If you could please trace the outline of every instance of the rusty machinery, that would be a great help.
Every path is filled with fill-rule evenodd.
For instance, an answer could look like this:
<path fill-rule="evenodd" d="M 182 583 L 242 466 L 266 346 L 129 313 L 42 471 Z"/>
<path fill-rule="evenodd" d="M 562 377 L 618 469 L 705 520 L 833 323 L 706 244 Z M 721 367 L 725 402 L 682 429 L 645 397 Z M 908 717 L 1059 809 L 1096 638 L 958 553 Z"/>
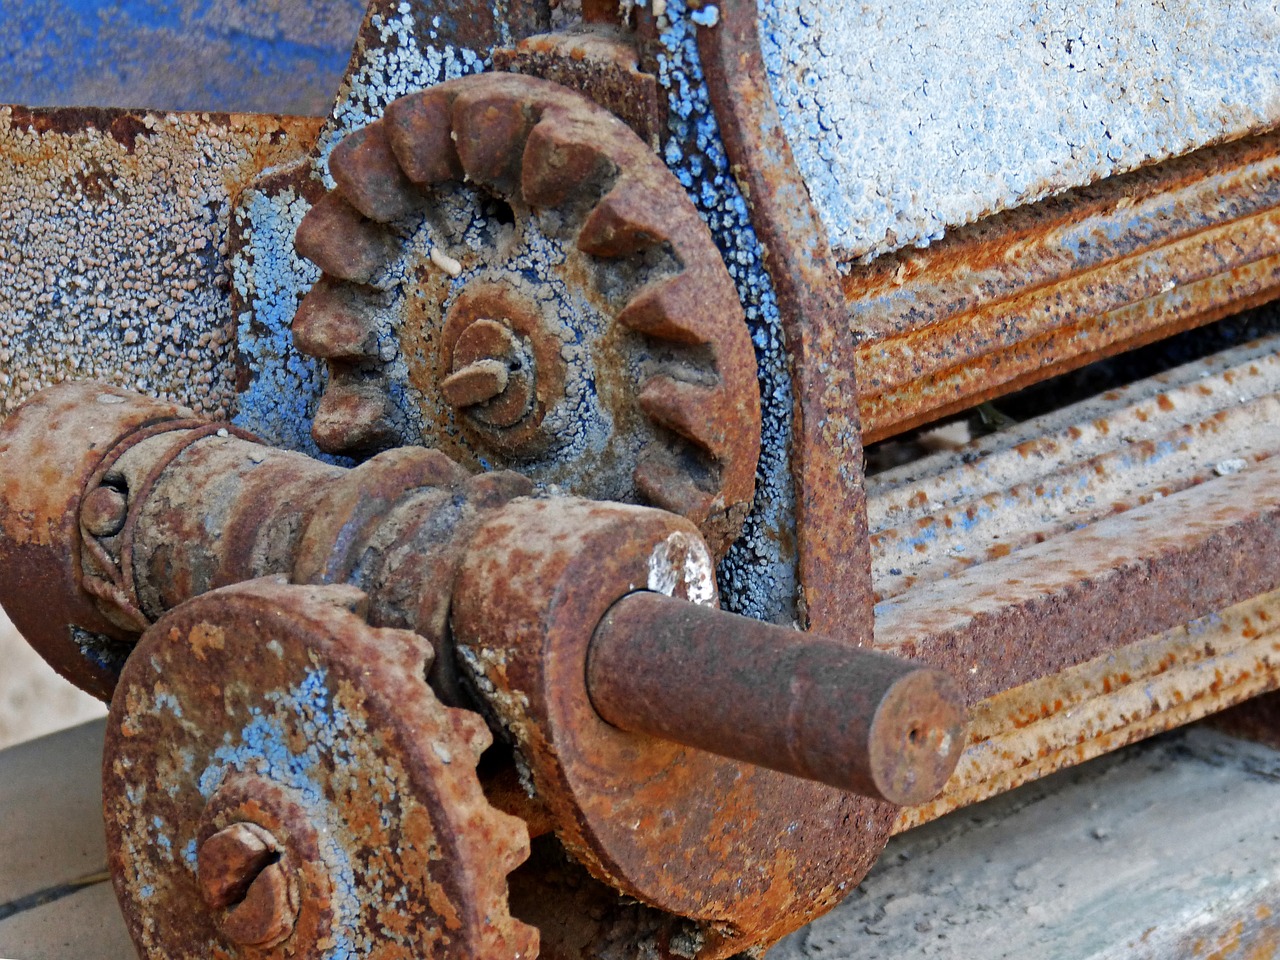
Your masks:
<path fill-rule="evenodd" d="M 0 436 L 0 600 L 25 637 L 69 680 L 112 703 L 103 773 L 112 874 L 133 938 L 144 957 L 726 957 L 760 951 L 841 900 L 871 865 L 894 830 L 1278 685 L 1268 627 L 1280 566 L 1274 423 L 1280 377 L 1274 344 L 1251 346 L 985 443 L 964 461 L 936 461 L 865 483 L 860 445 L 1056 371 L 1270 297 L 1262 230 L 1274 147 L 1266 136 L 1178 161 L 1139 181 L 1106 184 L 1057 216 L 1014 211 L 1005 227 L 1035 254 L 1014 270 L 988 235 L 960 233 L 931 251 L 839 275 L 793 165 L 762 75 L 751 4 L 697 8 L 683 48 L 651 11 L 583 3 L 588 30 L 549 34 L 537 4 L 464 17 L 426 3 L 372 6 L 336 117 L 325 127 L 211 119 L 222 143 L 264 143 L 253 159 L 224 160 L 218 255 L 231 259 L 224 320 L 167 318 L 168 363 L 106 365 L 104 382 L 23 380 Z M 7 122 L 90 151 L 183 135 L 181 119 L 23 110 Z M 442 33 L 498 69 L 398 87 L 395 64 Z M 1146 256 L 1186 283 L 1176 305 L 1139 290 L 1081 293 L 1080 275 L 1118 274 Z M 981 323 L 1037 296 L 1057 314 L 999 343 Z M 204 354 L 228 353 L 237 400 L 217 391 L 217 363 L 183 395 L 182 376 Z M 1053 256 L 1083 224 L 1109 238 L 1090 267 Z M 305 417 L 288 413 L 296 369 L 320 370 Z M 970 287 L 985 289 L 993 317 L 965 330 Z M 278 310 L 286 311 L 290 344 L 264 351 Z M 1131 463 L 1171 442 L 1179 456 Z M 119 388 L 144 379 L 166 400 Z M 208 244 L 181 243 L 206 264 Z"/>

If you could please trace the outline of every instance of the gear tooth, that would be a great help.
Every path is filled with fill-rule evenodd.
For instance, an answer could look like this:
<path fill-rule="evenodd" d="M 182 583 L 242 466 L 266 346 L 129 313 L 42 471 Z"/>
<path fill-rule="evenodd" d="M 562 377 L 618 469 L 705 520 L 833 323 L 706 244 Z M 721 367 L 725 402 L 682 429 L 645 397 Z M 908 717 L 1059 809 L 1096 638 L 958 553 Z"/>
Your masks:
<path fill-rule="evenodd" d="M 714 503 L 713 495 L 699 488 L 686 469 L 677 463 L 675 453 L 662 445 L 654 445 L 647 449 L 634 470 L 633 478 L 637 491 L 646 503 L 684 517 L 698 525 L 709 515 Z"/>
<path fill-rule="evenodd" d="M 328 453 L 349 455 L 369 452 L 394 445 L 398 438 L 385 395 L 385 385 L 380 381 L 360 381 L 331 369 L 329 384 L 321 400 L 313 422 L 312 435 L 320 449 Z"/>
<path fill-rule="evenodd" d="M 530 844 L 528 828 L 524 821 L 514 815 L 508 814 L 487 805 L 481 814 L 483 822 L 477 825 L 478 834 L 489 838 L 490 852 L 500 866 L 501 871 L 506 875 L 514 870 L 527 860 L 530 854 Z"/>
<path fill-rule="evenodd" d="M 451 112 L 455 93 L 448 85 L 399 98 L 389 106 L 384 117 L 389 145 L 401 169 L 411 182 L 421 185 L 430 185 L 463 178 L 463 169 L 452 138 Z"/>
<path fill-rule="evenodd" d="M 534 207 L 549 208 L 560 206 L 595 185 L 601 193 L 606 183 L 616 175 L 617 168 L 601 149 L 605 138 L 598 124 L 578 122 L 559 113 L 546 116 L 534 127 L 528 136 L 522 161 L 521 190 L 525 202 Z"/>
<path fill-rule="evenodd" d="M 500 86 L 492 90 L 485 86 L 459 95 L 453 106 L 453 127 L 458 155 L 468 179 L 506 196 L 513 196 L 520 185 L 522 157 L 533 120 L 526 102 Z"/>
<path fill-rule="evenodd" d="M 455 709 L 451 711 L 454 720 L 454 724 L 461 741 L 473 755 L 473 762 L 478 762 L 480 756 L 493 742 L 493 736 L 487 724 L 481 716 L 468 710 Z"/>
<path fill-rule="evenodd" d="M 329 169 L 340 191 L 352 206 L 365 216 L 375 221 L 385 223 L 405 217 L 418 206 L 421 198 L 402 170 L 388 140 L 385 121 L 376 121 L 347 135 L 336 145 L 329 158 Z"/>
<path fill-rule="evenodd" d="M 291 328 L 294 343 L 301 352 L 318 358 L 352 360 L 370 358 L 377 355 L 374 319 L 359 295 L 350 285 L 323 276 L 304 298 L 292 323 Z"/>
<path fill-rule="evenodd" d="M 694 345 L 714 342 L 719 318 L 708 314 L 709 307 L 705 287 L 686 271 L 646 285 L 617 315 L 617 322 L 644 335 L 669 341 Z"/>
<path fill-rule="evenodd" d="M 295 234 L 295 248 L 299 255 L 311 261 L 325 273 L 341 279 L 362 283 L 367 282 L 391 255 L 391 244 L 381 225 L 367 219 L 338 193 L 328 193 L 304 217 Z"/>
<path fill-rule="evenodd" d="M 722 426 L 717 422 L 718 398 L 715 389 L 682 381 L 661 374 L 652 377 L 645 383 L 638 396 L 638 403 L 642 411 L 653 421 L 708 451 L 717 461 L 725 455 L 726 437 Z"/>
<path fill-rule="evenodd" d="M 608 258 L 619 257 L 643 251 L 666 241 L 670 231 L 670 212 L 665 206 L 655 203 L 653 185 L 637 178 L 623 177 L 589 214 L 577 237 L 577 247 L 587 254 Z"/>
<path fill-rule="evenodd" d="M 540 932 L 536 927 L 519 921 L 513 921 L 508 938 L 508 947 L 507 954 L 515 960 L 533 960 L 540 955 Z"/>

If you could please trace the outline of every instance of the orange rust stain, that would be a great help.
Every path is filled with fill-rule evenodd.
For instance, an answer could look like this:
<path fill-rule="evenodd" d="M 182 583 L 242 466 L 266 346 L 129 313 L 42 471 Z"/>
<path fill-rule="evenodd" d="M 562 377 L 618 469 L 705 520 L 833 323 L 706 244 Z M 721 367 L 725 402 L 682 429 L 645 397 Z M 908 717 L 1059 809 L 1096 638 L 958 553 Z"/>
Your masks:
<path fill-rule="evenodd" d="M 1069 427 L 1067 433 L 1072 440 L 1077 440 L 1081 438 L 1082 432 L 1075 425 Z"/>
<path fill-rule="evenodd" d="M 1220 946 L 1212 953 L 1207 955 L 1205 960 L 1225 960 L 1240 949 L 1240 938 L 1244 930 L 1244 921 L 1236 921 L 1227 933 L 1224 939 L 1219 941 Z M 1202 947 L 1204 941 L 1197 941 L 1196 952 Z"/>
<path fill-rule="evenodd" d="M 1012 551 L 1011 545 L 1006 543 L 1002 543 L 994 546 L 989 549 L 988 554 L 989 558 L 995 559 L 1009 555 Z"/>
<path fill-rule="evenodd" d="M 1106 436 L 1109 434 L 1109 423 L 1104 419 L 1099 419 L 1094 421 L 1094 425 L 1095 427 L 1101 435 Z"/>
<path fill-rule="evenodd" d="M 1140 422 L 1148 422 L 1149 416 L 1143 409 L 1138 409 L 1135 413 L 1135 415 Z"/>
<path fill-rule="evenodd" d="M 1175 406 L 1166 394 L 1158 396 L 1156 402 L 1161 411 L 1168 412 L 1174 410 Z"/>

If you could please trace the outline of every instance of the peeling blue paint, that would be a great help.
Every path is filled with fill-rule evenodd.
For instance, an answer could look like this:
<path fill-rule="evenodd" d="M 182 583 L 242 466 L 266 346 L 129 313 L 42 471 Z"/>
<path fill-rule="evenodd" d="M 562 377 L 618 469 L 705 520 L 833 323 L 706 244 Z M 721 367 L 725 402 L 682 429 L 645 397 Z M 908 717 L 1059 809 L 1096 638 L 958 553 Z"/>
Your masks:
<path fill-rule="evenodd" d="M 297 256 L 293 249 L 293 236 L 309 205 L 291 192 L 272 197 L 252 188 L 243 195 L 237 215 L 238 228 L 244 230 L 248 241 L 232 260 L 232 279 L 241 301 L 249 307 L 236 318 L 238 358 L 247 375 L 247 387 L 238 396 L 234 423 L 276 445 L 326 459 L 311 438 L 310 426 L 323 389 L 324 363 L 301 353 L 293 346 L 290 328 L 301 294 L 319 278 L 318 268 Z"/>
<path fill-rule="evenodd" d="M 670 134 L 663 147 L 663 155 L 710 229 L 738 291 L 756 350 L 762 406 L 762 444 L 753 508 L 738 538 L 717 570 L 723 605 L 730 610 L 760 619 L 788 623 L 795 619 L 796 576 L 793 557 L 782 546 L 795 543 L 795 494 L 790 468 L 793 392 L 777 300 L 746 203 L 732 174 L 711 106 L 696 40 L 697 20 L 684 0 L 667 0 L 667 24 L 660 37 L 666 54 L 659 57 L 659 80 L 667 95 Z"/>
<path fill-rule="evenodd" d="M 342 824 L 342 817 L 331 806 L 324 783 L 353 758 L 349 745 L 351 737 L 362 730 L 347 712 L 331 702 L 327 671 L 312 667 L 293 689 L 269 695 L 270 714 L 256 707 L 236 737 L 227 736 L 198 780 L 200 794 L 209 800 L 231 772 L 257 774 L 297 793 L 316 823 Z M 349 855 L 332 831 L 323 831 L 319 838 L 323 858 L 334 888 L 332 901 L 336 916 L 331 931 L 333 946 L 323 954 L 324 960 L 341 960 L 358 955 L 348 932 L 358 923 L 360 896 Z M 290 743 L 306 744 L 299 753 Z M 193 859 L 195 851 L 189 848 L 187 856 Z"/>
<path fill-rule="evenodd" d="M 719 10 L 710 6 L 691 12 L 685 0 L 667 2 L 658 75 L 669 106 L 669 131 L 661 152 L 712 232 L 743 303 L 760 371 L 763 433 L 755 503 L 741 536 L 718 570 L 723 600 L 728 609 L 762 619 L 789 623 L 795 619 L 795 497 L 790 468 L 792 388 L 777 301 L 745 201 L 732 176 L 712 110 L 696 44 L 697 25 L 716 23 Z M 237 289 L 253 309 L 238 319 L 239 357 L 251 380 L 234 422 L 279 445 L 317 455 L 308 430 L 324 383 L 321 365 L 295 353 L 288 333 L 299 295 L 313 283 L 314 270 L 292 255 L 292 233 L 307 208 L 302 199 L 249 196 L 241 217 L 252 241 L 235 266 Z M 373 22 L 382 42 L 365 50 L 364 61 L 345 88 L 325 132 L 314 173 L 329 186 L 326 153 L 345 133 L 380 116 L 390 101 L 409 92 L 487 68 L 490 54 L 453 45 L 454 25 L 445 5 L 402 4 L 395 15 Z M 403 422 L 413 424 L 420 399 L 408 382 L 402 360 L 397 360 L 390 393 Z M 588 419 L 572 428 L 594 437 L 609 425 Z M 590 401 L 591 385 L 585 382 L 583 400 Z"/>

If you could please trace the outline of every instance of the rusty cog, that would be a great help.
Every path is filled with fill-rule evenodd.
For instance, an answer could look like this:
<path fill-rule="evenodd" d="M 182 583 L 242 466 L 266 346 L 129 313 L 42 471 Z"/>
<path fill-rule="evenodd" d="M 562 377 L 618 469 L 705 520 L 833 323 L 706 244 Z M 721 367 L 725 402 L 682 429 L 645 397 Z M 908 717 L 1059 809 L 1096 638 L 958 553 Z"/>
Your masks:
<path fill-rule="evenodd" d="M 524 822 L 489 807 L 476 776 L 476 762 L 492 738 L 478 715 L 440 705 L 423 679 L 431 646 L 409 631 L 370 628 L 357 613 L 365 598 L 356 588 L 291 586 L 271 578 L 215 591 L 185 603 L 149 628 L 125 668 L 114 696 L 104 760 L 104 805 L 113 881 L 135 943 L 142 958 L 433 958 L 495 960 L 538 956 L 538 933 L 507 912 L 507 874 L 529 856 Z"/>
<path fill-rule="evenodd" d="M 292 328 L 297 347 L 329 365 L 329 381 L 314 423 L 315 440 L 328 452 L 354 455 L 412 442 L 435 446 L 476 467 L 515 468 L 539 482 L 583 496 L 650 504 L 676 512 L 696 523 L 718 553 L 735 537 L 751 500 L 760 442 L 760 411 L 754 351 L 733 282 L 705 225 L 675 177 L 624 123 L 578 94 L 551 82 L 501 73 L 464 77 L 397 100 L 381 119 L 348 135 L 334 147 L 328 165 L 336 186 L 313 207 L 297 230 L 296 249 L 325 273 L 302 302 Z"/>

